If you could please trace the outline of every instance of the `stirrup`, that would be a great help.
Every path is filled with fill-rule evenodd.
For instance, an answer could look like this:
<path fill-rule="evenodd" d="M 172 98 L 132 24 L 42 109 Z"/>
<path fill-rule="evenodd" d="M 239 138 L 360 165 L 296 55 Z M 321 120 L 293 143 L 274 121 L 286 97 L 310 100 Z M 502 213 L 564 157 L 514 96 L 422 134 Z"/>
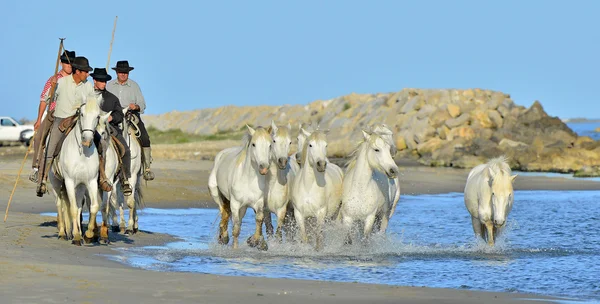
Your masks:
<path fill-rule="evenodd" d="M 32 170 L 32 171 L 29 176 L 29 180 L 32 182 L 37 184 L 39 180 L 38 175 L 39 177 L 39 170 Z"/>
<path fill-rule="evenodd" d="M 36 193 L 36 195 L 39 197 L 43 197 L 43 195 L 47 192 L 47 188 L 45 183 L 43 182 L 37 186 Z"/>
<path fill-rule="evenodd" d="M 143 175 L 144 179 L 148 181 L 149 180 L 154 180 L 155 176 L 153 172 L 150 171 L 150 169 L 146 169 Z"/>
<path fill-rule="evenodd" d="M 128 182 L 125 182 L 121 183 L 121 188 L 124 195 L 125 196 L 130 196 L 132 194 L 132 190 L 131 186 Z"/>

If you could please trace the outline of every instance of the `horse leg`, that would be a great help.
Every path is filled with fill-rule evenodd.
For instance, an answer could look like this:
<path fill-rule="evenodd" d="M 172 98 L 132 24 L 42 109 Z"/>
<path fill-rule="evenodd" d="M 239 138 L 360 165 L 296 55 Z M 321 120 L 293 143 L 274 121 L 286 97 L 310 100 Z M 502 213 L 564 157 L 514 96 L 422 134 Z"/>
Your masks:
<path fill-rule="evenodd" d="M 268 246 L 263 236 L 262 229 L 265 213 L 264 208 L 260 202 L 259 205 L 255 211 L 255 224 L 256 222 L 255 232 L 253 236 L 246 241 L 250 247 L 256 247 L 260 250 L 267 250 Z M 269 219 L 271 216 L 269 211 L 267 211 L 269 215 Z"/>
<path fill-rule="evenodd" d="M 272 237 L 274 233 L 273 225 L 272 224 L 271 211 L 266 208 L 264 208 L 264 217 L 265 229 L 268 237 Z"/>
<path fill-rule="evenodd" d="M 129 211 L 129 218 L 127 224 L 127 226 L 125 232 L 126 235 L 132 235 L 135 233 L 134 230 L 135 207 L 135 189 L 131 189 L 133 190 L 132 194 L 126 197 L 127 207 L 128 205 Z"/>
<path fill-rule="evenodd" d="M 487 242 L 489 246 L 494 246 L 495 242 L 494 235 L 494 229 L 493 224 L 491 220 L 489 220 L 485 222 L 485 223 L 487 235 Z"/>
<path fill-rule="evenodd" d="M 65 179 L 65 187 L 68 195 L 69 201 L 69 210 L 70 216 L 72 223 L 73 237 L 72 244 L 79 246 L 81 246 L 82 237 L 81 233 L 80 220 L 80 208 L 79 208 L 76 196 L 76 191 L 75 186 L 73 181 L 69 179 Z"/>
<path fill-rule="evenodd" d="M 346 233 L 346 238 L 344 244 L 347 245 L 351 245 L 353 241 L 352 240 L 352 228 L 354 221 L 351 217 L 343 215 L 342 216 L 342 223 L 345 228 L 347 235 Z"/>
<path fill-rule="evenodd" d="M 276 214 L 277 216 L 277 226 L 275 234 L 276 239 L 280 244 L 283 240 L 282 229 L 284 229 L 284 225 L 286 216 L 286 207 L 278 209 Z M 269 217 L 270 219 L 270 214 Z"/>
<path fill-rule="evenodd" d="M 100 208 L 99 203 L 99 195 L 97 185 L 97 183 L 93 182 L 88 182 L 89 204 L 90 216 L 87 229 L 85 233 L 85 237 L 84 239 L 86 243 L 91 243 L 89 242 L 97 241 L 98 235 L 97 218 L 97 214 Z"/>
<path fill-rule="evenodd" d="M 296 227 L 297 227 L 296 221 L 294 215 L 293 207 L 290 207 L 291 203 L 288 203 L 288 207 L 285 212 L 286 212 L 285 215 L 283 223 L 283 229 L 286 235 L 286 241 L 289 242 L 294 242 L 295 240 Z"/>
<path fill-rule="evenodd" d="M 480 237 L 485 240 L 484 229 L 483 225 L 480 223 L 479 219 L 472 216 L 472 218 L 471 216 L 473 230 L 476 238 L 479 237 Z"/>
<path fill-rule="evenodd" d="M 385 212 L 381 212 L 380 215 L 380 224 L 378 232 L 384 234 L 386 233 L 389 222 L 388 212 L 387 211 Z"/>
<path fill-rule="evenodd" d="M 229 220 L 232 214 L 230 206 L 230 201 L 222 197 L 223 198 L 222 202 L 219 206 L 220 209 L 221 219 L 219 226 L 219 235 L 218 242 L 223 245 L 227 245 L 229 241 L 228 228 Z"/>
<path fill-rule="evenodd" d="M 377 213 L 375 213 L 367 216 L 364 221 L 363 236 L 364 240 L 367 240 L 372 232 L 375 219 Z"/>
<path fill-rule="evenodd" d="M 294 211 L 294 217 L 298 226 L 300 234 L 301 242 L 304 243 L 308 243 L 308 237 L 306 232 L 305 221 L 305 220 L 302 214 L 296 209 Z"/>
<path fill-rule="evenodd" d="M 239 245 L 238 239 L 240 234 L 241 228 L 241 222 L 242 220 L 240 212 L 239 203 L 237 202 L 232 202 L 231 206 L 230 204 L 231 209 L 231 213 L 233 222 L 233 229 L 232 233 L 233 237 L 233 249 L 238 249 Z"/>
<path fill-rule="evenodd" d="M 316 215 L 316 243 L 315 250 L 318 251 L 322 251 L 324 247 L 324 243 L 323 245 L 324 239 L 324 227 L 326 216 L 326 210 L 324 207 L 323 209 L 319 210 Z"/>

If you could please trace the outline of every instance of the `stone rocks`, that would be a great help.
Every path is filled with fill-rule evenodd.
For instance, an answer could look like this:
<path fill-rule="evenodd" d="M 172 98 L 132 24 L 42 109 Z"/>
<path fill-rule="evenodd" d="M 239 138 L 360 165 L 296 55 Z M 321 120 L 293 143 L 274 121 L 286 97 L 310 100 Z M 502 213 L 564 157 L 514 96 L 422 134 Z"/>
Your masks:
<path fill-rule="evenodd" d="M 319 100 L 303 105 L 240 107 L 232 106 L 183 112 L 174 112 L 157 115 L 144 115 L 145 124 L 161 130 L 178 129 L 195 134 L 210 134 L 225 130 L 239 130 L 247 124 L 254 126 L 268 126 L 272 118 L 278 123 L 291 123 L 296 135 L 298 123 L 311 123 L 322 128 L 329 128 L 329 152 L 343 157 L 352 151 L 354 142 L 360 139 L 360 128 L 365 128 L 375 123 L 386 123 L 395 130 L 394 141 L 403 156 L 417 157 L 422 164 L 438 166 L 470 167 L 483 162 L 490 158 L 504 155 L 509 156 L 512 169 L 562 172 L 591 171 L 584 166 L 592 168 L 600 165 L 600 142 L 588 137 L 580 137 L 558 118 L 549 116 L 538 100 L 528 108 L 515 104 L 508 94 L 483 89 L 455 90 L 426 90 L 411 88 L 396 92 L 376 94 L 352 94 L 327 100 Z"/>

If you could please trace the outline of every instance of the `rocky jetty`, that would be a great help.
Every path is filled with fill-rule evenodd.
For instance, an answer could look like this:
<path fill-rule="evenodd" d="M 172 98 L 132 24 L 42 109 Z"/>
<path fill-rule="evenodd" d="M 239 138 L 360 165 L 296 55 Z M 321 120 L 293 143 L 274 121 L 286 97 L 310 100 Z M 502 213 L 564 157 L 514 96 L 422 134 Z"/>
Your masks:
<path fill-rule="evenodd" d="M 160 115 L 149 115 L 144 118 L 147 124 L 161 130 L 177 128 L 189 133 L 206 134 L 240 130 L 245 124 L 267 126 L 273 118 L 278 123 L 291 123 L 294 127 L 304 122 L 318 124 L 321 129 L 329 129 L 329 153 L 333 156 L 346 156 L 354 147 L 354 143 L 360 139 L 360 129 L 376 123 L 385 123 L 394 130 L 400 157 L 413 157 L 425 165 L 470 168 L 500 154 L 508 156 L 512 168 L 524 171 L 572 172 L 600 166 L 600 142 L 585 136 L 579 136 L 557 117 L 550 117 L 537 100 L 529 109 L 515 104 L 509 95 L 501 92 L 478 89 L 460 90 L 404 89 L 394 93 L 366 94 L 352 94 L 328 100 L 318 100 L 306 105 L 262 106 L 248 107 L 226 106 L 217 108 L 183 112 L 174 111 Z M 585 172 L 598 172 L 589 169 Z"/>

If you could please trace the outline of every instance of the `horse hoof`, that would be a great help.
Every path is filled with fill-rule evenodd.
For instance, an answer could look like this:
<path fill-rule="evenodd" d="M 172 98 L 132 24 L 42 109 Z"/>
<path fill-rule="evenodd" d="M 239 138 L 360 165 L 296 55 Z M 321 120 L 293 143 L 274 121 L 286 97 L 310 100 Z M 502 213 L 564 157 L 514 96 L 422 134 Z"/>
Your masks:
<path fill-rule="evenodd" d="M 80 240 L 72 240 L 72 244 L 78 246 L 82 246 L 82 241 Z"/>
<path fill-rule="evenodd" d="M 118 233 L 122 231 L 121 230 L 119 226 L 112 226 L 111 228 L 112 232 Z"/>
<path fill-rule="evenodd" d="M 126 229 L 124 234 L 127 235 L 131 236 L 135 234 L 134 230 L 128 229 Z"/>
<path fill-rule="evenodd" d="M 133 231 L 134 234 L 138 233 L 139 229 L 138 231 L 138 228 L 134 228 Z"/>
<path fill-rule="evenodd" d="M 263 251 L 267 251 L 268 249 L 268 245 L 267 243 L 263 238 L 259 243 L 258 247 L 257 245 L 258 250 Z"/>
<path fill-rule="evenodd" d="M 257 247 L 258 245 L 258 241 L 256 240 L 251 236 L 247 239 L 247 244 L 251 247 Z"/>
<path fill-rule="evenodd" d="M 68 240 L 66 236 L 63 235 L 59 235 L 58 238 L 58 240 L 67 241 Z"/>
<path fill-rule="evenodd" d="M 120 229 L 119 227 L 119 233 L 124 234 L 126 233 L 126 229 L 121 227 Z"/>
<path fill-rule="evenodd" d="M 223 245 L 227 245 L 229 242 L 229 236 L 224 236 L 226 237 L 219 236 L 218 240 L 219 244 Z"/>
<path fill-rule="evenodd" d="M 100 241 L 101 244 L 105 244 L 106 245 L 110 244 L 110 242 L 108 238 L 101 238 Z"/>
<path fill-rule="evenodd" d="M 93 242 L 93 238 L 88 238 L 88 237 L 84 235 L 84 240 L 85 244 L 91 244 Z"/>

